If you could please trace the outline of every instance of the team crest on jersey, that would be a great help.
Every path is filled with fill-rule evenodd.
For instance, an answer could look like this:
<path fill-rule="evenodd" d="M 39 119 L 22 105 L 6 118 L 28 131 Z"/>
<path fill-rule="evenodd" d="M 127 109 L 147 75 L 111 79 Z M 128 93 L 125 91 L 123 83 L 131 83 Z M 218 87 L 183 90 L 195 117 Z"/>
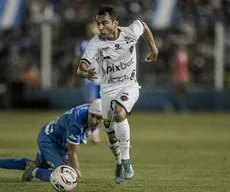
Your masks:
<path fill-rule="evenodd" d="M 123 95 L 119 98 L 123 101 L 127 101 L 128 99 L 129 98 L 125 95 Z"/>

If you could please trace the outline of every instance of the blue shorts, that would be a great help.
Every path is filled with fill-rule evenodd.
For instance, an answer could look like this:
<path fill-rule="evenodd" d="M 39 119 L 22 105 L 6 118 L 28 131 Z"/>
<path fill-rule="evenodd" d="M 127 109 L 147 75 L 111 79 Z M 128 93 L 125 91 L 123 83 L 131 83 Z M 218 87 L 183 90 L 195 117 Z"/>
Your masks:
<path fill-rule="evenodd" d="M 49 168 L 53 169 L 61 165 L 68 164 L 68 156 L 67 151 L 62 148 L 57 144 L 48 136 L 42 131 L 41 131 L 37 139 L 38 148 L 39 148 L 38 152 L 36 156 L 36 163 L 38 167 L 43 168 Z"/>

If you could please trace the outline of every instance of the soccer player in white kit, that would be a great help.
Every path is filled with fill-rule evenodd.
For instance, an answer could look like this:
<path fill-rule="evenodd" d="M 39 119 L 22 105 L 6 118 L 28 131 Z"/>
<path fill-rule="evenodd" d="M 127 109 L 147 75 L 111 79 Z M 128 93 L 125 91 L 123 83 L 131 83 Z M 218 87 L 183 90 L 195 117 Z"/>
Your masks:
<path fill-rule="evenodd" d="M 129 146 L 130 148 L 130 127 L 127 118 L 131 111 L 139 96 L 139 86 L 136 77 L 136 65 L 137 61 L 136 56 L 136 50 L 135 46 L 140 36 L 144 36 L 143 37 L 149 46 L 151 52 L 146 56 L 146 61 L 153 62 L 157 59 L 158 51 L 152 34 L 147 24 L 140 20 L 136 20 L 130 25 L 126 27 L 120 27 L 115 9 L 109 6 L 104 6 L 99 8 L 99 10 L 96 16 L 96 20 L 100 33 L 99 35 L 95 35 L 89 42 L 83 55 L 78 65 L 77 74 L 90 80 L 96 79 L 98 75 L 102 77 L 100 91 L 102 102 L 102 110 L 104 122 L 108 137 L 108 144 L 115 158 L 116 164 L 115 177 L 115 181 L 118 185 L 120 183 L 125 179 L 131 179 L 134 174 L 134 170 L 131 164 L 130 159 Z M 90 63 L 94 63 L 95 59 L 98 63 L 98 68 L 90 67 Z"/>

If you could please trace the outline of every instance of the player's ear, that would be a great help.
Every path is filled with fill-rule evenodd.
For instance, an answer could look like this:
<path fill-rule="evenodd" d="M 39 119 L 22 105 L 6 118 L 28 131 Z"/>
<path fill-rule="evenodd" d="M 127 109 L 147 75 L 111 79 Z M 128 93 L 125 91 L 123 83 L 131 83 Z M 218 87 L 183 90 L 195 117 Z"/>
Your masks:
<path fill-rule="evenodd" d="M 114 20 L 114 23 L 117 27 L 119 25 L 119 21 L 118 20 Z"/>

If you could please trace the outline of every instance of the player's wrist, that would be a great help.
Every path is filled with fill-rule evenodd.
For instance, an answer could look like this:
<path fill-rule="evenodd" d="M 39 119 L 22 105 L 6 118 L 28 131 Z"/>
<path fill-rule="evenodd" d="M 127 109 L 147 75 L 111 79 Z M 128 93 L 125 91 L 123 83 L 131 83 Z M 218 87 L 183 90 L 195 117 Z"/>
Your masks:
<path fill-rule="evenodd" d="M 83 70 L 82 75 L 84 78 L 88 78 L 88 71 L 84 71 Z"/>
<path fill-rule="evenodd" d="M 151 52 L 154 54 L 158 54 L 158 50 L 155 44 L 152 46 L 151 47 Z"/>
<path fill-rule="evenodd" d="M 77 73 L 78 75 L 84 78 L 87 78 L 88 76 L 88 71 L 82 71 L 78 70 Z"/>

